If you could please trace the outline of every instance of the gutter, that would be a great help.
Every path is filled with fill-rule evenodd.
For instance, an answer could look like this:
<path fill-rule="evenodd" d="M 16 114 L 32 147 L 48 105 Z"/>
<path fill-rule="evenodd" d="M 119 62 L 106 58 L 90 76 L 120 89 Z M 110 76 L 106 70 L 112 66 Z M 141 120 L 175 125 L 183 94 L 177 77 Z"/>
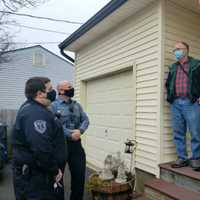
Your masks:
<path fill-rule="evenodd" d="M 74 64 L 75 60 L 64 52 L 64 48 L 60 48 L 60 51 L 63 56 L 68 60 Z"/>

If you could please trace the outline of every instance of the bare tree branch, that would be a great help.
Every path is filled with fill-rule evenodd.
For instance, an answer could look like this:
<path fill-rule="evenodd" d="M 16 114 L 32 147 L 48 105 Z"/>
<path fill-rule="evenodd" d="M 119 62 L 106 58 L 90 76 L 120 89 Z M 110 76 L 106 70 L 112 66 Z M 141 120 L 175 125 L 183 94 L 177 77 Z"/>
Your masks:
<path fill-rule="evenodd" d="M 4 54 L 13 47 L 12 46 L 10 42 L 12 40 L 12 36 L 9 35 L 9 33 L 4 32 L 2 36 L 0 33 L 0 63 L 8 62 L 10 61 L 10 57 L 8 55 Z"/>
<path fill-rule="evenodd" d="M 11 23 L 16 23 L 12 20 L 8 20 L 8 15 L 6 14 L 1 14 L 0 17 L 0 63 L 7 62 L 10 60 L 7 56 L 6 58 L 5 52 L 11 49 L 12 47 L 11 43 L 9 42 L 11 42 L 13 37 L 9 33 L 6 27 L 6 25 L 10 24 Z"/>
<path fill-rule="evenodd" d="M 12 49 L 13 48 L 12 41 L 13 37 L 9 32 L 7 25 L 16 23 L 15 21 L 11 20 L 8 19 L 9 14 L 5 13 L 4 13 L 0 15 L 0 63 L 7 62 L 11 61 L 10 60 L 10 58 L 8 58 L 6 52 Z M 15 12 L 24 7 L 33 7 L 38 6 L 38 5 L 47 1 L 49 0 L 1 0 L 0 2 L 0 6 L 3 6 L 4 11 L 5 10 L 9 10 L 13 12 Z"/>
<path fill-rule="evenodd" d="M 2 3 L 5 8 L 12 11 L 16 11 L 21 8 L 26 7 L 34 7 L 39 5 L 40 4 L 45 2 L 46 1 L 48 0 L 2 0 Z"/>

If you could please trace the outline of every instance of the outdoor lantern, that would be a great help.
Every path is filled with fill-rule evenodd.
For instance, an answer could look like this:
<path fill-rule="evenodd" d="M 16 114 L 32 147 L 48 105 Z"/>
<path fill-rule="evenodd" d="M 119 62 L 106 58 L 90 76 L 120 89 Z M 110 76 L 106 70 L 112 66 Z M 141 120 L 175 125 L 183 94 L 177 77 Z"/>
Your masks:
<path fill-rule="evenodd" d="M 127 141 L 125 143 L 125 153 L 132 154 L 134 152 L 135 142 L 136 141 L 132 140 L 127 139 Z"/>
<path fill-rule="evenodd" d="M 127 139 L 127 141 L 125 143 L 125 153 L 132 155 L 130 157 L 130 171 L 132 174 L 133 166 L 133 153 L 135 149 L 136 145 L 136 141 L 135 140 L 131 140 Z"/>

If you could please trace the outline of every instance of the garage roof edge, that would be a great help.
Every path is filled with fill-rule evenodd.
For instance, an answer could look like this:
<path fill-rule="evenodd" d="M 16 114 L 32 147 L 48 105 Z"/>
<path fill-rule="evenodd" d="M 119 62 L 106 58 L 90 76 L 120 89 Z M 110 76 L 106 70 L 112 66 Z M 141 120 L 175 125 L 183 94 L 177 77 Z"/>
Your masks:
<path fill-rule="evenodd" d="M 120 7 L 126 2 L 129 0 L 112 0 L 91 18 L 78 29 L 73 33 L 66 39 L 61 43 L 59 44 L 59 48 L 62 49 L 63 49 L 70 45 L 71 44 L 83 35 L 97 24 L 100 22 L 109 15 Z"/>

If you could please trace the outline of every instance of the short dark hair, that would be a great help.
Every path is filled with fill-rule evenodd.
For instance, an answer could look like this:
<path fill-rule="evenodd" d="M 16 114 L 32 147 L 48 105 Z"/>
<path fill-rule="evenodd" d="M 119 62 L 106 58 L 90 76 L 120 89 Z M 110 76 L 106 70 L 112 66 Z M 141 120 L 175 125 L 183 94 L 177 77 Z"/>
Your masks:
<path fill-rule="evenodd" d="M 180 41 L 180 43 L 184 45 L 188 51 L 189 53 L 189 48 L 190 48 L 188 44 L 186 42 Z"/>
<path fill-rule="evenodd" d="M 25 85 L 25 95 L 27 99 L 33 99 L 37 96 L 37 92 L 40 91 L 45 92 L 46 87 L 45 84 L 51 81 L 50 80 L 50 79 L 46 77 L 33 77 L 29 79 L 28 79 Z"/>

